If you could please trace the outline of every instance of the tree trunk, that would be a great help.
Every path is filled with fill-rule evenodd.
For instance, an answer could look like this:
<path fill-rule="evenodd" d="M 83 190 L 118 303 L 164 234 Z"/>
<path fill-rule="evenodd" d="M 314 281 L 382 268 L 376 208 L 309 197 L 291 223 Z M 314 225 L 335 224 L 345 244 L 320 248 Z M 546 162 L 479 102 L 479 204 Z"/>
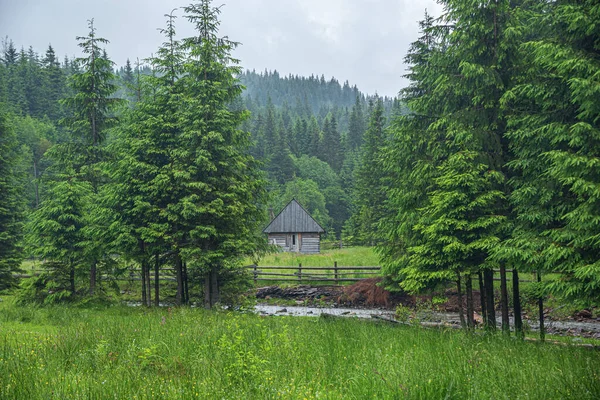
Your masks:
<path fill-rule="evenodd" d="M 177 283 L 176 299 L 176 303 L 178 306 L 182 305 L 183 299 L 183 280 L 182 261 L 179 252 L 177 252 L 175 258 L 176 279 Z"/>
<path fill-rule="evenodd" d="M 155 268 L 154 273 L 155 293 L 154 301 L 156 307 L 159 307 L 159 255 L 157 252 L 155 255 Z"/>
<path fill-rule="evenodd" d="M 141 301 L 143 306 L 147 306 L 147 294 L 146 290 L 147 290 L 145 269 L 146 269 L 145 263 L 147 263 L 143 260 L 142 259 L 141 266 L 141 274 L 142 294 L 141 292 L 142 297 Z"/>
<path fill-rule="evenodd" d="M 188 278 L 187 263 L 183 263 L 183 283 L 184 281 L 183 290 L 184 288 L 183 296 L 184 304 L 189 304 L 189 295 L 188 282 Z"/>
<path fill-rule="evenodd" d="M 481 271 L 478 271 L 478 281 L 479 285 L 480 297 L 481 315 L 483 319 L 484 325 L 487 325 L 487 317 L 488 315 L 486 309 L 486 296 L 484 280 L 483 279 L 483 275 Z"/>
<path fill-rule="evenodd" d="M 145 277 L 145 281 L 147 289 L 146 291 L 147 293 L 147 306 L 150 307 L 152 306 L 152 296 L 151 291 L 152 293 L 151 287 L 150 270 L 151 268 L 149 260 L 146 262 Z"/>
<path fill-rule="evenodd" d="M 211 302 L 211 275 L 210 271 L 205 274 L 204 281 L 204 306 L 206 309 L 210 309 L 212 307 Z"/>
<path fill-rule="evenodd" d="M 517 269 L 513 268 L 512 276 L 513 286 L 513 298 L 514 314 L 514 318 L 515 336 L 520 339 L 524 338 L 523 326 L 522 321 L 522 313 L 520 300 L 519 279 L 519 275 Z"/>
<path fill-rule="evenodd" d="M 89 294 L 93 296 L 95 293 L 97 274 L 97 262 L 95 261 L 91 263 L 90 274 L 90 283 Z"/>
<path fill-rule="evenodd" d="M 543 341 L 545 340 L 544 312 L 543 299 L 541 293 L 539 299 L 538 297 L 539 318 L 540 340 Z M 537 270 L 537 283 L 541 283 L 542 278 L 541 271 Z"/>
<path fill-rule="evenodd" d="M 72 261 L 70 261 L 69 274 L 70 290 L 72 295 L 74 295 L 76 291 L 75 288 L 75 269 L 74 265 Z"/>
<path fill-rule="evenodd" d="M 506 271 L 506 267 L 503 263 L 500 266 L 501 290 L 501 306 L 502 328 L 502 332 L 507 335 L 510 335 L 510 329 L 508 297 L 507 286 Z"/>
<path fill-rule="evenodd" d="M 462 290 L 461 277 L 460 272 L 457 271 L 456 274 L 457 296 L 458 294 L 458 304 L 459 316 L 462 329 L 466 328 L 467 324 L 466 325 L 463 307 L 463 299 Z"/>
<path fill-rule="evenodd" d="M 209 309 L 213 307 L 217 303 L 220 301 L 220 294 L 218 284 L 218 271 L 217 267 L 213 266 L 205 276 L 205 308 Z"/>
<path fill-rule="evenodd" d="M 484 278 L 485 294 L 487 318 L 486 323 L 486 330 L 492 332 L 496 330 L 495 308 L 494 299 L 493 273 L 493 270 L 489 269 L 483 270 Z"/>
<path fill-rule="evenodd" d="M 472 275 L 469 273 L 466 278 L 465 284 L 466 286 L 467 316 L 466 315 L 467 323 L 467 328 L 472 331 L 474 327 L 474 307 L 473 300 L 472 279 Z"/>
<path fill-rule="evenodd" d="M 216 266 L 213 266 L 211 270 L 211 300 L 212 306 L 220 302 L 220 289 L 218 283 L 218 270 Z"/>
<path fill-rule="evenodd" d="M 34 183 L 35 196 L 36 204 L 36 209 L 39 208 L 40 201 L 39 192 L 39 187 L 37 167 L 37 162 L 35 156 L 35 154 L 33 154 L 33 163 Z"/>

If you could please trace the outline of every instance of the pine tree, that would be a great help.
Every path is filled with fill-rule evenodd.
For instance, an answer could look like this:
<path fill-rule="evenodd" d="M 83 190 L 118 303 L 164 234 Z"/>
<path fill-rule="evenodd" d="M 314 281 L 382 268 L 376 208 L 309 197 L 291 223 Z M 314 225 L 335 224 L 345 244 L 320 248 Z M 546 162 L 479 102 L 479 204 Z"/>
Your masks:
<path fill-rule="evenodd" d="M 309 137 L 308 156 L 320 157 L 320 148 L 322 133 L 318 123 L 314 115 L 310 120 L 307 128 Z"/>
<path fill-rule="evenodd" d="M 384 129 L 385 121 L 383 115 L 383 103 L 381 99 L 377 99 L 376 104 L 371 106 L 372 110 L 369 120 L 369 125 L 365 135 L 360 157 L 359 165 L 356 170 L 354 203 L 356 213 L 353 217 L 358 231 L 353 233 L 364 243 L 375 244 L 378 240 L 379 233 L 376 225 L 383 216 L 383 209 L 386 198 L 383 170 L 383 151 L 385 143 L 385 133 Z"/>
<path fill-rule="evenodd" d="M 44 57 L 41 62 L 43 75 L 44 86 L 43 90 L 44 96 L 44 106 L 45 113 L 52 121 L 57 122 L 62 117 L 59 100 L 65 95 L 65 88 L 66 80 L 54 51 L 51 45 L 49 45 Z"/>
<path fill-rule="evenodd" d="M 504 98 L 506 109 L 510 113 L 508 135 L 516 159 L 509 164 L 514 172 L 511 200 L 515 207 L 517 216 L 511 237 L 501 249 L 502 256 L 531 270 L 559 272 L 562 278 L 544 284 L 546 290 L 558 296 L 597 301 L 600 287 L 600 242 L 598 238 L 598 225 L 600 204 L 599 177 L 595 171 L 600 152 L 599 135 L 598 79 L 600 68 L 598 36 L 600 15 L 597 3 L 593 1 L 540 2 L 535 10 L 526 17 L 534 23 L 526 33 L 529 39 L 521 47 L 524 68 L 518 83 Z M 545 291 L 540 287 L 540 298 Z"/>
<path fill-rule="evenodd" d="M 139 83 L 138 100 L 133 109 L 128 112 L 124 123 L 111 147 L 111 152 L 117 155 L 112 170 L 112 183 L 109 187 L 107 201 L 115 211 L 113 228 L 117 244 L 127 257 L 138 262 L 142 270 L 142 293 L 146 293 L 145 304 L 149 306 L 149 270 L 150 260 L 154 256 L 155 276 L 163 254 L 173 251 L 173 232 L 178 228 L 167 219 L 167 209 L 183 195 L 180 187 L 176 186 L 178 172 L 173 165 L 173 154 L 178 151 L 179 137 L 181 133 L 179 100 L 183 89 L 178 81 L 183 72 L 182 67 L 185 55 L 180 42 L 176 39 L 174 11 L 167 16 L 167 27 L 160 30 L 166 39 L 153 58 L 149 60 L 156 74 Z M 180 304 L 184 301 L 184 284 L 180 270 L 178 272 L 177 298 Z M 159 300 L 159 291 L 155 283 L 155 306 Z"/>
<path fill-rule="evenodd" d="M 294 172 L 294 165 L 291 156 L 290 150 L 285 139 L 285 129 L 282 122 L 280 121 L 277 131 L 275 145 L 267 167 L 267 171 L 271 179 L 280 184 L 283 184 L 293 178 Z"/>
<path fill-rule="evenodd" d="M 64 119 L 63 123 L 71 129 L 75 135 L 79 136 L 85 145 L 89 146 L 93 150 L 103 143 L 106 135 L 106 130 L 116 122 L 113 112 L 123 101 L 111 96 L 116 92 L 115 77 L 112 71 L 112 62 L 105 55 L 100 46 L 109 42 L 108 40 L 97 36 L 93 20 L 89 20 L 88 24 L 90 31 L 86 37 L 76 37 L 85 56 L 76 59 L 75 63 L 80 71 L 75 72 L 70 78 L 70 85 L 75 94 L 63 100 L 63 104 L 68 108 L 72 115 Z M 90 155 L 93 160 L 85 160 L 88 164 L 96 160 L 94 155 Z"/>
<path fill-rule="evenodd" d="M 108 129 L 116 123 L 115 111 L 122 104 L 122 100 L 111 96 L 116 92 L 115 77 L 112 71 L 112 63 L 100 46 L 109 42 L 105 39 L 97 36 L 93 20 L 88 21 L 89 31 L 88 35 L 84 37 L 78 37 L 84 56 L 76 59 L 75 64 L 79 70 L 70 76 L 70 84 L 73 95 L 64 99 L 62 103 L 71 114 L 61 122 L 70 129 L 73 136 L 73 141 L 59 148 L 60 157 L 67 162 L 67 167 L 73 167 L 83 181 L 89 182 L 95 195 L 99 193 L 102 182 L 100 164 L 105 158 L 102 147 L 105 140 Z M 89 286 L 90 294 L 95 294 L 98 265 L 106 255 L 106 251 L 102 247 L 102 241 L 88 238 L 88 254 L 90 266 L 90 281 Z M 100 231 L 89 225 L 88 233 Z M 97 220 L 92 217 L 89 222 Z"/>
<path fill-rule="evenodd" d="M 18 56 L 18 52 L 12 40 L 9 40 L 8 43 L 4 42 L 3 41 L 4 52 L 3 59 L 6 66 L 9 67 L 15 65 L 17 62 Z"/>
<path fill-rule="evenodd" d="M 514 2 L 500 1 L 474 9 L 466 1 L 446 1 L 446 19 L 454 23 L 454 28 L 447 38 L 447 46 L 442 56 L 435 61 L 446 67 L 434 89 L 440 96 L 436 99 L 446 105 L 440 122 L 446 124 L 447 156 L 439 165 L 434 188 L 428 192 L 428 201 L 415 228 L 424 238 L 424 244 L 413 248 L 412 261 L 424 270 L 445 270 L 457 275 L 460 282 L 460 273 L 482 268 L 485 280 L 486 326 L 491 330 L 495 329 L 492 270 L 497 264 L 491 255 L 494 248 L 504 239 L 508 209 L 505 164 L 508 160 L 505 132 L 506 122 L 500 106 L 500 100 L 504 93 L 512 84 L 512 55 L 516 47 L 514 37 L 508 34 Z M 502 302 L 503 312 L 503 329 L 508 330 L 507 296 L 503 289 Z M 504 290 L 506 276 L 502 274 Z"/>
<path fill-rule="evenodd" d="M 134 75 L 134 71 L 131 65 L 129 58 L 128 58 L 125 65 L 123 69 L 122 78 L 123 85 L 125 86 L 125 95 L 127 99 L 131 101 L 136 99 L 136 80 Z M 138 70 L 139 73 L 139 67 Z"/>
<path fill-rule="evenodd" d="M 17 141 L 7 116 L 4 112 L 0 110 L 0 289 L 7 289 L 15 284 L 13 273 L 19 270 L 22 257 L 20 245 L 20 240 L 22 233 L 22 224 L 23 212 L 19 195 L 22 191 L 18 170 L 20 156 Z"/>
<path fill-rule="evenodd" d="M 404 61 L 411 66 L 407 77 L 412 83 L 402 91 L 402 95 L 410 110 L 407 115 L 398 115 L 392 119 L 390 127 L 391 139 L 383 164 L 385 172 L 392 177 L 388 184 L 389 208 L 398 211 L 385 214 L 380 222 L 382 242 L 378 248 L 382 258 L 382 270 L 394 283 L 389 285 L 390 289 L 402 288 L 410 292 L 416 292 L 443 278 L 437 274 L 420 271 L 411 263 L 409 249 L 422 243 L 422 237 L 414 228 L 420 214 L 419 210 L 428 203 L 427 191 L 431 189 L 436 170 L 438 156 L 436 147 L 442 147 L 443 141 L 439 140 L 439 145 L 430 147 L 429 143 L 440 137 L 437 129 L 431 129 L 439 112 L 435 107 L 438 103 L 430 101 L 426 95 L 431 93 L 430 89 L 437 75 L 435 69 L 428 62 L 434 43 L 430 29 L 434 19 L 427 15 L 420 23 L 422 36 L 410 48 Z"/>
<path fill-rule="evenodd" d="M 497 266 L 492 250 L 504 239 L 507 216 L 505 164 L 507 160 L 505 129 L 506 124 L 500 108 L 500 98 L 511 84 L 512 56 L 516 45 L 513 37 L 504 33 L 510 28 L 511 4 L 502 1 L 475 8 L 465 1 L 445 1 L 446 13 L 444 18 L 452 27 L 434 25 L 431 17 L 427 15 L 421 23 L 422 36 L 412 45 L 406 60 L 412 65 L 408 76 L 412 84 L 402 93 L 410 111 L 408 115 L 397 115 L 393 124 L 394 139 L 387 156 L 387 168 L 390 174 L 390 209 L 398 210 L 397 214 L 384 218 L 381 225 L 387 239 L 381 247 L 386 271 L 396 271 L 396 278 L 404 288 L 413 291 L 442 281 L 455 280 L 459 295 L 462 295 L 462 280 L 466 276 L 468 314 L 472 313 L 471 274 L 484 270 L 487 306 L 485 318 L 488 329 L 495 329 L 495 322 L 491 268 Z M 465 325 L 472 326 L 472 315 L 465 322 L 461 307 L 461 316 Z M 505 291 L 502 298 L 503 310 L 507 310 Z"/>
<path fill-rule="evenodd" d="M 343 162 L 343 155 L 341 145 L 341 139 L 337 124 L 337 120 L 333 114 L 331 114 L 326 117 L 323 127 L 323 138 L 319 148 L 320 152 L 320 159 L 328 163 L 334 171 L 339 172 Z"/>
<path fill-rule="evenodd" d="M 42 259 L 46 260 L 45 267 L 48 271 L 48 276 L 42 276 L 39 286 L 45 293 L 36 293 L 37 300 L 42 300 L 48 303 L 68 299 L 76 294 L 76 278 L 84 269 L 86 260 L 85 237 L 83 230 L 87 224 L 86 217 L 86 208 L 90 205 L 92 191 L 91 184 L 77 179 L 75 170 L 69 170 L 58 176 L 52 181 L 47 183 L 48 187 L 47 197 L 38 209 L 33 212 L 28 223 L 28 241 L 32 254 Z M 48 297 L 48 291 L 53 294 Z"/>
<path fill-rule="evenodd" d="M 366 128 L 365 122 L 362 109 L 362 105 L 359 97 L 356 95 L 356 100 L 351 112 L 350 117 L 348 135 L 348 146 L 350 150 L 355 150 L 361 147 Z"/>
<path fill-rule="evenodd" d="M 228 106 L 242 91 L 242 87 L 236 77 L 241 71 L 231 53 L 238 44 L 218 35 L 220 8 L 211 7 L 211 0 L 204 0 L 185 7 L 186 17 L 194 26 L 197 32 L 195 36 L 184 39 L 184 45 L 189 54 L 182 78 L 181 117 L 182 131 L 179 144 L 179 152 L 175 155 L 174 164 L 180 175 L 178 179 L 184 195 L 167 211 L 171 220 L 177 223 L 179 229 L 173 235 L 177 250 L 190 269 L 205 272 L 205 305 L 211 306 L 220 301 L 220 276 L 241 257 L 253 251 L 255 240 L 255 226 L 262 221 L 262 208 L 264 192 L 263 182 L 254 160 L 248 153 L 249 135 L 239 129 L 241 122 L 249 116 L 245 111 L 231 111 Z"/>

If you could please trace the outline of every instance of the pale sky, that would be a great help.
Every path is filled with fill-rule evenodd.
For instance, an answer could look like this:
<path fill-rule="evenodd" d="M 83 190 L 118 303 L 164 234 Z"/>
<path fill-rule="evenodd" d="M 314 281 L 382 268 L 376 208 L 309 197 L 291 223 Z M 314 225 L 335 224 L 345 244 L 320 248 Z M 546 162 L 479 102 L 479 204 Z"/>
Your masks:
<path fill-rule="evenodd" d="M 418 20 L 422 19 L 425 9 L 435 17 L 441 15 L 442 7 L 432 0 L 214 0 L 213 5 L 225 4 L 222 8 L 220 34 L 243 44 L 234 53 L 245 69 L 276 70 L 281 74 L 324 75 L 328 80 L 333 76 L 341 83 L 347 80 L 365 93 L 393 96 L 408 82 L 401 77 L 406 71 L 403 59 L 409 46 L 418 36 Z M 193 35 L 193 29 L 184 17 L 183 7 L 189 2 L 176 0 L 0 0 L 0 38 L 10 38 L 18 48 L 32 46 L 41 55 L 51 43 L 60 59 L 80 55 L 75 37 L 88 35 L 87 20 L 94 18 L 98 35 L 111 41 L 106 47 L 109 57 L 121 67 L 128 57 L 133 62 L 138 56 L 141 60 L 154 53 L 164 39 L 157 29 L 165 26 L 165 14 L 177 7 L 177 36 L 181 38 Z"/>

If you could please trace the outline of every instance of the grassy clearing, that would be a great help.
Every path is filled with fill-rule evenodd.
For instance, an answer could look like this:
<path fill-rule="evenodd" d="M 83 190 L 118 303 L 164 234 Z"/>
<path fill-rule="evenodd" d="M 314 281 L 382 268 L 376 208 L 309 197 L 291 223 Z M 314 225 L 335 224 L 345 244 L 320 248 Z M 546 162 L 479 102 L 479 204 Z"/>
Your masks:
<path fill-rule="evenodd" d="M 290 253 L 282 252 L 270 254 L 262 258 L 257 265 L 261 266 L 292 266 L 297 267 L 300 262 L 303 266 L 322 267 L 333 266 L 336 260 L 339 266 L 380 266 L 378 258 L 372 247 L 353 247 L 351 248 L 336 249 L 323 251 L 319 254 L 314 254 L 308 255 L 296 253 Z"/>
<path fill-rule="evenodd" d="M 319 274 L 329 274 L 333 279 L 334 269 L 333 271 L 334 262 L 337 262 L 339 267 L 348 266 L 379 266 L 379 261 L 372 247 L 353 247 L 341 249 L 324 250 L 319 254 L 304 255 L 306 254 L 280 252 L 267 255 L 260 260 L 258 264 L 258 268 L 269 266 L 287 266 L 294 267 L 294 269 L 284 270 L 271 270 L 266 272 L 273 272 L 281 274 L 293 274 L 298 272 L 297 268 L 300 263 L 303 267 L 331 267 L 331 270 L 312 271 L 308 270 L 302 272 L 304 277 L 315 276 Z M 340 277 L 351 278 L 367 278 L 377 276 L 375 275 L 361 273 L 361 271 L 339 271 Z M 293 282 L 282 281 L 259 281 L 259 286 L 267 283 L 274 284 L 293 284 Z M 325 282 L 311 281 L 311 284 L 335 284 L 332 282 Z M 294 279 L 294 276 L 288 276 L 287 279 Z M 247 264 L 253 263 L 248 260 Z"/>
<path fill-rule="evenodd" d="M 600 358 L 596 352 L 574 347 L 526 343 L 494 337 L 470 337 L 460 332 L 392 326 L 348 319 L 330 321 L 310 318 L 275 317 L 263 318 L 253 315 L 212 312 L 194 309 L 154 310 L 120 307 L 99 310 L 59 307 L 42 309 L 14 307 L 5 301 L 0 307 L 0 398 L 29 399 L 65 398 L 74 399 L 94 398 L 165 399 L 214 398 L 238 399 L 301 398 L 348 399 L 379 398 L 449 399 L 510 398 L 546 399 L 563 398 L 594 399 L 600 397 Z"/>

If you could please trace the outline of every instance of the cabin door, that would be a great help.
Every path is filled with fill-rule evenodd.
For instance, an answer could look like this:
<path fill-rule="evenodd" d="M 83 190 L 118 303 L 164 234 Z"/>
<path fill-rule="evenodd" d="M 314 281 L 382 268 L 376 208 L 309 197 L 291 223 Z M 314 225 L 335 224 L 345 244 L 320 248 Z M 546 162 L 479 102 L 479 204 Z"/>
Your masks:
<path fill-rule="evenodd" d="M 298 234 L 292 234 L 291 237 L 291 245 L 290 250 L 293 252 L 298 252 L 299 250 L 299 245 Z"/>

